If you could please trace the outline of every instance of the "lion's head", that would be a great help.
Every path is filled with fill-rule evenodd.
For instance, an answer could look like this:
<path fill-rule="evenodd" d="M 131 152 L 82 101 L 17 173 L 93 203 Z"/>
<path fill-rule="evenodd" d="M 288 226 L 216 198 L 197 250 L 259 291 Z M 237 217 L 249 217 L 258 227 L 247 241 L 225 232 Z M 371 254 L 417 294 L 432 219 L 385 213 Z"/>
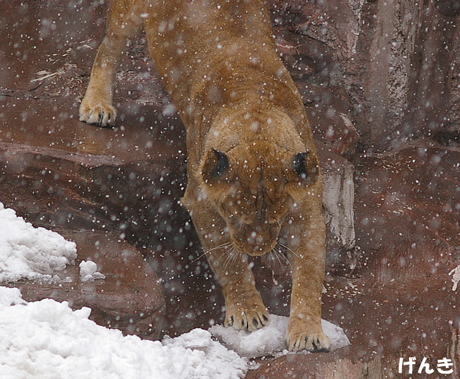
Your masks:
<path fill-rule="evenodd" d="M 226 151 L 222 151 L 212 148 L 206 154 L 201 167 L 201 175 L 203 179 L 203 189 L 206 197 L 214 203 L 220 215 L 225 221 L 233 246 L 240 251 L 253 256 L 261 256 L 271 251 L 275 248 L 282 225 L 286 217 L 306 195 L 312 185 L 318 180 L 319 172 L 318 160 L 315 152 L 305 151 L 293 152 L 265 141 L 257 140 L 252 143 L 239 145 Z"/>

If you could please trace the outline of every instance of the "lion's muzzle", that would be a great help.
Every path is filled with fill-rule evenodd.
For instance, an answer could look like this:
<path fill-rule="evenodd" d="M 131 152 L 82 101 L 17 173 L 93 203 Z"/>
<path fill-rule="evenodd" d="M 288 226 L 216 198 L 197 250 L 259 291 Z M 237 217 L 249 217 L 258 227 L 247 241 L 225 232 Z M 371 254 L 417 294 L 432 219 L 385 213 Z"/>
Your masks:
<path fill-rule="evenodd" d="M 241 251 L 252 256 L 261 256 L 271 251 L 275 248 L 280 231 L 280 227 L 278 223 L 272 223 L 274 224 L 256 225 L 258 226 L 246 225 L 233 233 L 231 235 L 234 246 Z"/>

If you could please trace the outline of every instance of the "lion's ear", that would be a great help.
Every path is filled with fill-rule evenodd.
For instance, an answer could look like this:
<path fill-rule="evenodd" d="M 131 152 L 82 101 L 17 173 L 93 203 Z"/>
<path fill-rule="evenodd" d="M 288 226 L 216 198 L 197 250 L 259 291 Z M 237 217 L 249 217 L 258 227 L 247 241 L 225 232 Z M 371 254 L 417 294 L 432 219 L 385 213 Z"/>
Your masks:
<path fill-rule="evenodd" d="M 229 162 L 228 158 L 226 154 L 215 149 L 210 149 L 212 150 L 208 151 L 204 160 L 201 171 L 203 179 L 206 183 L 210 183 L 220 181 L 227 172 L 229 168 Z"/>
<path fill-rule="evenodd" d="M 314 183 L 318 179 L 319 171 L 319 163 L 315 154 L 312 154 L 308 151 L 294 155 L 293 163 L 292 163 L 294 171 L 301 182 L 305 182 L 309 184 Z"/>

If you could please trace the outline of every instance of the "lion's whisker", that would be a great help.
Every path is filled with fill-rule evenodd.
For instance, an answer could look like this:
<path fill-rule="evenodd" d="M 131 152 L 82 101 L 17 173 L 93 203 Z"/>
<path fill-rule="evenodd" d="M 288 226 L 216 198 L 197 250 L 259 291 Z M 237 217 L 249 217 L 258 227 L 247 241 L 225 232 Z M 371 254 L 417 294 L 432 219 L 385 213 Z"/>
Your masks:
<path fill-rule="evenodd" d="M 221 259 L 225 258 L 223 262 L 223 267 L 226 269 L 228 265 L 228 263 L 233 253 L 233 249 L 231 249 L 231 250 L 227 252 L 220 257 L 219 261 L 219 263 Z"/>
<path fill-rule="evenodd" d="M 232 244 L 232 242 L 230 241 L 225 243 L 224 243 L 220 245 L 214 247 L 210 249 L 206 250 L 206 253 L 208 253 L 221 248 L 226 248 L 231 246 Z"/>
<path fill-rule="evenodd" d="M 292 268 L 291 262 L 290 261 L 277 244 L 274 249 L 269 252 L 269 259 L 273 260 L 274 262 L 276 258 L 277 263 L 282 270 L 285 266 L 285 261 Z"/>
<path fill-rule="evenodd" d="M 227 253 L 227 255 L 226 259 L 224 263 L 224 268 L 227 269 L 231 268 L 234 264 L 236 260 L 240 254 L 239 250 L 234 247 Z"/>
<path fill-rule="evenodd" d="M 292 254 L 296 257 L 298 257 L 298 254 L 293 250 L 287 246 L 283 244 L 278 241 L 277 244 L 278 245 L 282 248 L 286 250 L 288 250 L 286 251 Z"/>
<path fill-rule="evenodd" d="M 282 257 L 283 259 L 288 261 L 285 256 L 281 251 L 273 249 L 273 253 L 272 253 L 278 262 L 281 268 L 282 266 Z"/>
<path fill-rule="evenodd" d="M 283 250 L 281 250 L 284 247 L 281 245 L 279 245 L 281 249 L 280 250 L 278 252 L 278 256 L 282 257 L 285 262 L 287 262 L 287 263 L 291 270 L 293 269 L 292 263 L 290 259 L 286 256 L 286 254 L 281 251 Z"/>
<path fill-rule="evenodd" d="M 206 256 L 207 252 L 205 251 L 196 258 L 191 262 L 194 263 L 201 259 L 202 257 Z"/>
<path fill-rule="evenodd" d="M 214 247 L 210 249 L 204 250 L 205 251 L 192 261 L 193 264 L 204 256 L 208 255 L 207 254 L 212 252 L 218 249 L 225 249 L 229 248 L 232 244 L 232 242 L 230 241 Z"/>

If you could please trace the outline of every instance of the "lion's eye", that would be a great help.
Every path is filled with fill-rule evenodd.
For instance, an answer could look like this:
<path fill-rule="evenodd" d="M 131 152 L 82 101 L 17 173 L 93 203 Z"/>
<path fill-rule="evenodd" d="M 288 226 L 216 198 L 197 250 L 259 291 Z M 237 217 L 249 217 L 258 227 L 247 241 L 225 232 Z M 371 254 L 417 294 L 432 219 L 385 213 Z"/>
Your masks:
<path fill-rule="evenodd" d="M 228 169 L 229 165 L 228 157 L 223 153 L 213 149 L 217 161 L 214 168 L 212 172 L 212 177 L 217 177 L 221 175 Z"/>
<path fill-rule="evenodd" d="M 308 150 L 307 152 L 301 153 L 296 154 L 294 158 L 293 164 L 295 172 L 303 179 L 304 179 L 308 178 L 309 174 L 306 165 L 306 159 L 309 153 Z"/>
<path fill-rule="evenodd" d="M 221 179 L 228 170 L 229 168 L 229 160 L 226 154 L 215 149 L 211 149 L 207 154 L 202 168 L 202 175 L 205 182 L 211 185 L 214 183 L 219 183 Z"/>

